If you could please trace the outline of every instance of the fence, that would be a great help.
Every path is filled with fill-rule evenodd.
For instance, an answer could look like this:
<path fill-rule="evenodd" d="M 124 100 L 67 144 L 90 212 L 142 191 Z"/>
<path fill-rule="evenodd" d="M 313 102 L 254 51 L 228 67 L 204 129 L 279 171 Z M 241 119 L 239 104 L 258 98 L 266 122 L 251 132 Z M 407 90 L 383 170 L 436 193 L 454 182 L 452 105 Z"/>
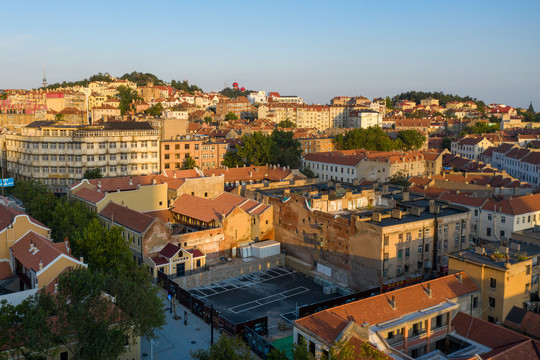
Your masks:
<path fill-rule="evenodd" d="M 211 324 L 212 309 L 201 300 L 193 296 L 186 290 L 180 287 L 177 283 L 170 279 L 164 273 L 161 277 L 159 272 L 158 275 L 158 285 L 165 289 L 169 294 L 177 299 L 179 303 L 186 307 L 195 315 L 204 320 L 207 324 Z M 227 333 L 232 336 L 243 336 L 244 330 L 246 326 L 262 336 L 268 335 L 268 319 L 265 317 L 254 319 L 240 323 L 235 323 L 229 320 L 217 312 L 213 312 L 213 317 L 214 315 L 213 323 L 215 327 Z"/>

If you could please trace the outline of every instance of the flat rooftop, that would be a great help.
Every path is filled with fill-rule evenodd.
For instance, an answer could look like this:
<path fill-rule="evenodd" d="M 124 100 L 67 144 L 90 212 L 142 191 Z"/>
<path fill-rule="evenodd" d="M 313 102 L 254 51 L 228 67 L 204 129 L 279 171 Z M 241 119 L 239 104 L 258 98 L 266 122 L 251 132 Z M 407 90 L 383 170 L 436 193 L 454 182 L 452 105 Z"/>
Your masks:
<path fill-rule="evenodd" d="M 520 244 L 520 249 L 518 250 L 508 247 L 508 252 L 505 251 L 505 247 L 501 247 L 501 243 L 495 242 L 482 245 L 484 253 L 479 252 L 478 248 L 474 248 L 463 250 L 450 254 L 449 256 L 460 260 L 488 266 L 505 271 L 506 267 L 505 268 L 506 261 L 512 265 L 527 260 L 531 257 L 540 255 L 540 246 Z"/>
<path fill-rule="evenodd" d="M 327 295 L 323 293 L 323 287 L 315 283 L 312 278 L 287 268 L 279 267 L 261 272 L 257 272 L 221 281 L 189 290 L 192 295 L 202 301 L 208 306 L 213 305 L 215 310 L 219 311 L 222 316 L 235 323 L 239 323 L 267 316 L 269 328 L 276 325 L 282 318 L 295 311 L 297 307 L 327 300 L 342 296 L 338 293 Z"/>

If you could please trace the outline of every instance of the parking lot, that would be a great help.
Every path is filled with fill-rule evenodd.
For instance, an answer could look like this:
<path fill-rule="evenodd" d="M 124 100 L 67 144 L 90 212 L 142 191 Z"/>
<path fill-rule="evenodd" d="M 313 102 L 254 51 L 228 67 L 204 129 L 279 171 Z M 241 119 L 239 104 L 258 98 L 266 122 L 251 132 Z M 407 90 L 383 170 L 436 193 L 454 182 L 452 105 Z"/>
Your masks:
<path fill-rule="evenodd" d="M 277 327 L 278 322 L 292 319 L 297 307 L 338 297 L 340 294 L 324 295 L 322 286 L 318 285 L 309 277 L 287 268 L 279 267 L 261 272 L 257 272 L 218 282 L 207 286 L 203 286 L 189 290 L 192 295 L 202 301 L 208 306 L 213 306 L 222 316 L 235 323 L 239 323 L 267 316 L 269 329 Z"/>

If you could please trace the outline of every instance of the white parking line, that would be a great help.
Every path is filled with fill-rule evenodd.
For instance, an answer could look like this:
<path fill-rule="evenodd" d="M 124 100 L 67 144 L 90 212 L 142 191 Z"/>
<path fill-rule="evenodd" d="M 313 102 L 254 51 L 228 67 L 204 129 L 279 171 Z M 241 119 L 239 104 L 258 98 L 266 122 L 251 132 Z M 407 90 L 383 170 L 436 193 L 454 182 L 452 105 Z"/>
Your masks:
<path fill-rule="evenodd" d="M 289 297 L 296 296 L 309 291 L 306 287 L 301 286 L 296 288 L 287 290 L 282 292 L 255 300 L 247 302 L 243 304 L 237 305 L 228 309 L 230 311 L 236 314 L 239 313 L 254 309 L 255 308 L 288 298 Z M 242 308 L 249 305 L 253 305 L 247 308 Z M 239 309 L 237 310 L 233 309 Z"/>

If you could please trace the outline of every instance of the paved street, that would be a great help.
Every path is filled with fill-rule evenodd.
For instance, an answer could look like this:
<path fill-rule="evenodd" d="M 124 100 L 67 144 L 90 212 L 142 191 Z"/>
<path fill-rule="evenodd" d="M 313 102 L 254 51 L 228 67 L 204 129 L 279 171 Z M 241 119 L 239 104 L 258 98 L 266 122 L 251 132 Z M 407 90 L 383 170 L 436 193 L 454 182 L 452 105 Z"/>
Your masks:
<path fill-rule="evenodd" d="M 176 307 L 177 313 L 182 319 L 175 321 L 167 306 L 166 316 L 167 323 L 162 329 L 157 332 L 159 337 L 158 339 L 153 341 L 158 344 L 153 346 L 153 360 L 178 360 L 191 359 L 190 354 L 190 350 L 209 347 L 210 341 L 210 327 L 199 318 L 188 311 L 188 325 L 184 326 L 184 311 L 186 308 L 177 303 Z M 141 358 L 147 360 L 151 359 L 151 349 L 150 342 L 146 339 L 141 340 Z M 219 337 L 219 332 L 214 329 L 214 338 L 216 342 Z"/>

